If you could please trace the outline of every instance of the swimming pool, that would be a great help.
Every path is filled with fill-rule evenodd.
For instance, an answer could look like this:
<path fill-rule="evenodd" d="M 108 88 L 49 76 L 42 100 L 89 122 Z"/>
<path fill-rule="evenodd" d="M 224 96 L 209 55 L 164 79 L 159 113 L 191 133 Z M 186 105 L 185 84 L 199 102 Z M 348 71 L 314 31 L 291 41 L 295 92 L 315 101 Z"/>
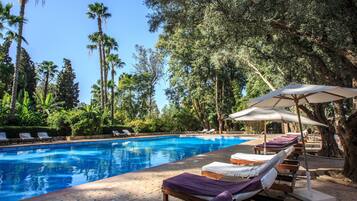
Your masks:
<path fill-rule="evenodd" d="M 215 137 L 200 137 L 160 136 L 162 137 L 139 138 L 77 143 L 50 145 L 44 145 L 10 148 L 0 148 L 0 197 L 4 200 L 17 200 L 32 197 L 65 188 L 117 175 L 187 158 L 199 154 L 221 149 L 230 146 L 239 144 L 248 140 L 235 137 L 225 137 L 221 136 Z"/>

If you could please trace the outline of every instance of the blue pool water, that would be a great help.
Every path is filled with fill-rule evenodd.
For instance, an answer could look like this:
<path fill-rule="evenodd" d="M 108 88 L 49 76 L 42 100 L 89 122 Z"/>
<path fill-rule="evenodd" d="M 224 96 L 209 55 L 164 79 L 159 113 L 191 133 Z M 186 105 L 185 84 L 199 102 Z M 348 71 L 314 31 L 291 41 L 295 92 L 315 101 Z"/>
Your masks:
<path fill-rule="evenodd" d="M 168 136 L 169 137 L 159 137 L 128 139 L 94 142 L 86 142 L 70 144 L 52 145 L 45 145 L 15 148 L 0 148 L 0 199 L 9 201 L 27 198 L 43 194 L 57 190 L 105 178 L 162 164 L 187 158 L 195 155 L 220 149 L 247 141 L 237 137 L 217 137 L 213 138 Z"/>

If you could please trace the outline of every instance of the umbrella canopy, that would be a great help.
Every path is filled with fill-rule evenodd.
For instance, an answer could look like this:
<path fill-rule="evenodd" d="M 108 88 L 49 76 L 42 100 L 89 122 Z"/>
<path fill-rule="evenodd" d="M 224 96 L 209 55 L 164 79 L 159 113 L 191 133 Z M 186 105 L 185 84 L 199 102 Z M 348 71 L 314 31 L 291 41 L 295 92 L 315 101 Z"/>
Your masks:
<path fill-rule="evenodd" d="M 268 121 L 289 122 L 294 122 L 298 123 L 298 116 L 295 114 L 289 111 L 280 109 L 272 109 L 253 107 L 242 111 L 235 113 L 229 115 L 229 118 L 239 121 Z M 327 125 L 317 122 L 305 117 L 301 117 L 301 120 L 302 124 L 314 125 L 319 126 L 324 126 L 328 127 Z"/>
<path fill-rule="evenodd" d="M 267 94 L 263 96 L 250 100 L 250 106 L 263 107 L 286 107 L 295 106 L 298 99 L 298 105 L 309 103 L 321 103 L 334 101 L 346 98 L 349 98 L 357 96 L 357 89 L 351 88 L 347 88 L 335 86 L 315 85 L 292 84 L 285 87 L 278 89 Z"/>
<path fill-rule="evenodd" d="M 307 187 L 308 190 L 311 194 L 311 181 L 306 154 L 306 150 L 303 133 L 302 132 L 302 125 L 300 117 L 300 111 L 298 105 L 309 103 L 321 103 L 334 101 L 346 98 L 351 98 L 357 96 L 357 89 L 340 87 L 336 86 L 314 85 L 292 84 L 285 87 L 278 89 L 267 94 L 263 96 L 250 100 L 249 106 L 264 107 L 283 107 L 296 106 L 299 123 L 300 131 L 303 145 L 304 155 L 305 169 L 306 167 Z"/>

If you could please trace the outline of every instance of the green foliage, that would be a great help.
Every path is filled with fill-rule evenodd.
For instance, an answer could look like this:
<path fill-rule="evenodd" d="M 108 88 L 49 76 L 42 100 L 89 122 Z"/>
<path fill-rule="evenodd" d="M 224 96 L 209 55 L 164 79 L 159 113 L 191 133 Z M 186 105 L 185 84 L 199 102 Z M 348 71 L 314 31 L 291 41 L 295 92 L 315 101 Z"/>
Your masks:
<path fill-rule="evenodd" d="M 50 127 L 55 129 L 58 131 L 62 131 L 68 135 L 71 133 L 70 116 L 70 112 L 65 110 L 61 110 L 59 111 L 55 111 L 50 113 L 47 119 L 47 123 Z"/>
<path fill-rule="evenodd" d="M 170 105 L 165 107 L 164 107 L 162 111 L 162 115 L 160 117 L 163 127 L 162 129 L 165 131 L 195 131 L 201 129 L 200 122 L 194 114 L 187 108 L 177 107 L 174 105 Z"/>
<path fill-rule="evenodd" d="M 145 119 L 136 119 L 129 122 L 128 125 L 129 127 L 133 128 L 134 131 L 140 133 L 141 133 L 160 132 L 165 130 L 162 129 L 163 125 L 162 121 L 160 119 L 156 119 L 149 118 Z"/>
<path fill-rule="evenodd" d="M 76 107 L 79 102 L 78 98 L 79 96 L 79 82 L 75 83 L 76 76 L 73 70 L 72 65 L 70 60 L 66 59 L 64 59 L 64 65 L 63 70 L 59 73 L 57 81 L 56 97 L 56 101 L 63 102 L 63 107 L 67 109 L 71 109 L 75 107 Z"/>
<path fill-rule="evenodd" d="M 91 135 L 100 134 L 101 132 L 102 115 L 100 111 L 92 105 L 85 105 L 87 106 L 82 106 L 81 108 L 73 110 L 69 113 L 69 120 L 72 133 L 73 136 L 80 135 Z"/>

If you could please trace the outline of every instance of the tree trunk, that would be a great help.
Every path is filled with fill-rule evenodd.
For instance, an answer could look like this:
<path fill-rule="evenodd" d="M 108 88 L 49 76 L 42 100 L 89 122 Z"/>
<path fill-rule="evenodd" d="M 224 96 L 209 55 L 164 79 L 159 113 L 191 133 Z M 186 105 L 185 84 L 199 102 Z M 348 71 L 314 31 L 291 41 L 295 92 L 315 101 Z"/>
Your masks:
<path fill-rule="evenodd" d="M 339 148 L 334 137 L 335 133 L 336 132 L 334 127 L 330 121 L 326 118 L 325 113 L 325 108 L 323 104 L 315 104 L 311 105 L 314 111 L 312 111 L 303 106 L 299 106 L 306 114 L 309 118 L 316 121 L 324 124 L 330 126 L 328 127 L 323 127 L 319 126 L 317 127 L 321 135 L 322 145 L 321 150 L 317 153 L 321 156 L 334 157 L 341 157 L 343 154 Z"/>
<path fill-rule="evenodd" d="M 102 45 L 103 62 L 104 80 L 104 101 L 105 105 L 108 105 L 108 65 L 106 60 L 106 56 L 105 49 L 104 45 Z"/>
<path fill-rule="evenodd" d="M 44 99 L 46 99 L 48 91 L 48 87 L 49 77 L 49 72 L 47 72 L 46 75 L 45 79 L 44 92 Z"/>
<path fill-rule="evenodd" d="M 104 70 L 103 60 L 102 47 L 102 24 L 101 19 L 102 18 L 98 17 L 98 30 L 100 37 L 100 39 L 98 43 L 99 58 L 100 62 L 100 85 L 101 103 L 101 108 L 103 111 L 105 107 L 104 100 L 104 87 L 103 83 L 104 79 L 103 79 L 104 74 L 103 70 Z"/>
<path fill-rule="evenodd" d="M 223 115 L 221 109 L 222 105 L 221 107 L 222 93 L 222 89 L 219 78 L 217 73 L 216 71 L 215 90 L 215 94 L 216 94 L 215 98 L 216 110 L 218 126 L 218 133 L 221 134 L 222 134 L 223 128 Z"/>
<path fill-rule="evenodd" d="M 16 108 L 17 89 L 18 83 L 18 78 L 19 70 L 20 66 L 22 41 L 23 31 L 24 19 L 26 2 L 25 0 L 21 0 L 20 3 L 20 16 L 21 20 L 19 23 L 17 43 L 16 54 L 16 60 L 14 72 L 13 77 L 12 91 L 11 98 L 11 103 L 10 105 L 11 109 L 11 113 L 14 115 Z"/>
<path fill-rule="evenodd" d="M 341 140 L 342 145 L 344 149 L 345 156 L 345 160 L 343 174 L 354 182 L 357 183 L 357 133 L 357 112 L 353 113 L 346 121 L 346 117 L 342 100 L 334 104 L 334 108 L 336 119 L 336 129 L 339 136 Z"/>
<path fill-rule="evenodd" d="M 111 122 L 113 126 L 114 124 L 114 89 L 115 85 L 114 78 L 115 73 L 114 66 L 112 63 L 111 76 L 112 81 L 111 92 Z"/>
<path fill-rule="evenodd" d="M 322 145 L 321 149 L 318 153 L 318 155 L 322 156 L 331 157 L 342 157 L 343 155 L 342 151 L 339 148 L 336 142 L 334 135 L 335 135 L 335 131 L 334 127 L 331 126 L 333 125 L 329 125 L 329 127 L 319 127 L 318 129 L 321 134 L 322 141 Z"/>

